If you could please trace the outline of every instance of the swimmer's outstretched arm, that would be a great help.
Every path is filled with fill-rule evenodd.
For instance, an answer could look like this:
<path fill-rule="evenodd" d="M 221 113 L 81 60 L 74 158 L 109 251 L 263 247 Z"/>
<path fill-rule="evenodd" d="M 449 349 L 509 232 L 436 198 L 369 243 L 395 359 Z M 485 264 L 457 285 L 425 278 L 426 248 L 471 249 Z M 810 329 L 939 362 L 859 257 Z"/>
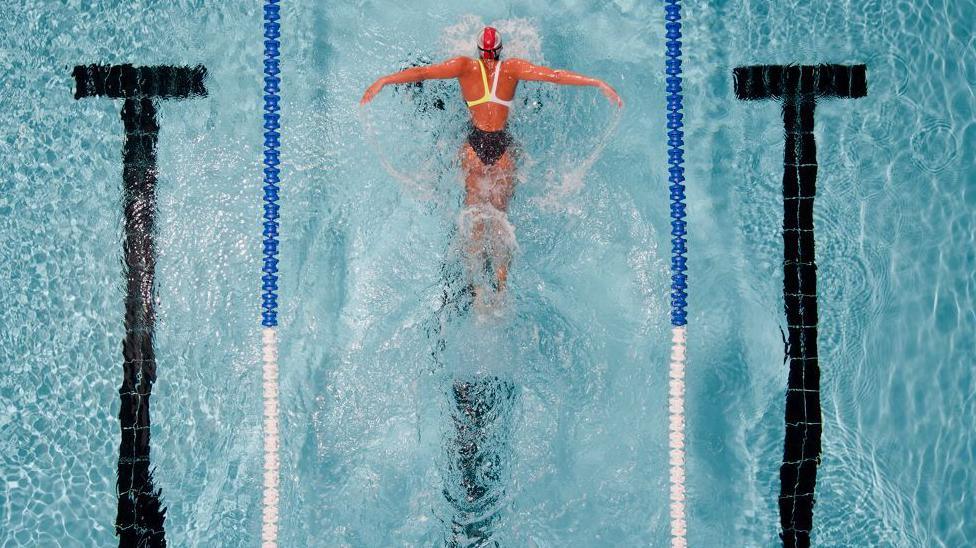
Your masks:
<path fill-rule="evenodd" d="M 385 85 L 409 83 L 432 79 L 446 79 L 459 77 L 467 66 L 469 60 L 464 57 L 456 57 L 439 64 L 409 68 L 402 71 L 379 78 L 366 90 L 359 104 L 364 105 L 374 98 Z"/>
<path fill-rule="evenodd" d="M 623 107 L 623 102 L 614 89 L 607 83 L 599 79 L 586 76 L 569 70 L 553 69 L 547 67 L 536 65 L 522 59 L 513 58 L 505 62 L 514 69 L 518 80 L 550 82 L 561 85 L 590 86 L 597 87 L 605 96 L 619 107 Z"/>

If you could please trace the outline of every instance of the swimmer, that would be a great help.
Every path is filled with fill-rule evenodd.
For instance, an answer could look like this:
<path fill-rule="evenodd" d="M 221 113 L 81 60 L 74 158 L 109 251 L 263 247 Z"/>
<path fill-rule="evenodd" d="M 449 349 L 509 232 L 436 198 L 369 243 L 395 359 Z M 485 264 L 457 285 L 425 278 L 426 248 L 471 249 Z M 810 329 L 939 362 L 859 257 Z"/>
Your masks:
<path fill-rule="evenodd" d="M 456 57 L 435 65 L 414 67 L 380 78 L 367 88 L 359 104 L 366 105 L 387 85 L 411 83 L 431 79 L 457 79 L 471 116 L 471 127 L 466 141 L 462 146 L 460 153 L 466 188 L 465 207 L 490 208 L 505 213 L 514 190 L 515 166 L 511 151 L 514 142 L 505 128 L 519 81 L 538 81 L 564 85 L 597 87 L 618 108 L 624 104 L 614 89 L 604 81 L 567 70 L 558 70 L 536 65 L 520 58 L 501 59 L 502 37 L 494 27 L 485 27 L 477 40 L 478 58 Z M 507 279 L 509 258 L 505 256 L 493 259 L 498 292 L 503 290 Z M 479 222 L 472 228 L 470 253 L 475 253 L 484 249 L 484 222 Z"/>

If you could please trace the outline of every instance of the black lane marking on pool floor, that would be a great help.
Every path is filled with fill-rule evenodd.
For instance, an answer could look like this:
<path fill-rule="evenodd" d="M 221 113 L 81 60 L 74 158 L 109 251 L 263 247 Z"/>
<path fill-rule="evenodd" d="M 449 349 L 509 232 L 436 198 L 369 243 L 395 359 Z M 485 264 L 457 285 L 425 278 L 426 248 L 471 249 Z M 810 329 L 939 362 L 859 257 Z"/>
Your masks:
<path fill-rule="evenodd" d="M 112 65 L 87 65 L 74 67 L 75 98 L 97 97 L 124 98 L 121 114 L 125 133 L 123 148 L 124 260 L 127 292 L 125 300 L 125 337 L 123 343 L 123 382 L 119 392 L 121 400 L 120 419 L 121 436 L 117 483 L 118 507 L 115 527 L 120 546 L 166 546 L 164 523 L 166 509 L 160 504 L 160 490 L 154 487 L 150 462 L 150 400 L 152 385 L 156 378 L 156 363 L 154 347 L 154 289 L 157 162 L 156 150 L 159 128 L 154 99 L 180 99 L 206 95 L 204 80 L 207 70 L 202 66 L 193 67 Z"/>
<path fill-rule="evenodd" d="M 117 65 L 93 65 L 77 65 L 73 71 L 76 85 L 75 92 L 75 99 L 90 97 L 180 99 L 208 95 L 204 82 L 207 76 L 207 69 L 201 65 L 194 67 L 156 66 L 136 67 L 129 64 Z"/>
<path fill-rule="evenodd" d="M 810 546 L 817 468 L 820 461 L 822 427 L 817 339 L 818 313 L 813 210 L 816 191 L 817 164 L 814 119 L 817 98 L 855 98 L 867 96 L 866 65 L 765 65 L 738 67 L 733 70 L 735 92 L 739 100 L 757 100 L 772 99 L 781 101 L 785 133 L 783 191 L 784 297 L 789 336 L 787 350 L 789 369 L 785 414 L 784 458 L 780 470 L 781 488 L 779 503 L 782 543 L 786 547 Z"/>

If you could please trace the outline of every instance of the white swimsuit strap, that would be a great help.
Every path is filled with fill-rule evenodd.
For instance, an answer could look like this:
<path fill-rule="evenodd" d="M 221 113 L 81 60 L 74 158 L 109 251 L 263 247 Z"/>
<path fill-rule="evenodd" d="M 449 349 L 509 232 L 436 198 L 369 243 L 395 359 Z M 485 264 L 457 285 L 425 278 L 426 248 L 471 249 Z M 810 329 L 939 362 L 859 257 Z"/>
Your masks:
<path fill-rule="evenodd" d="M 490 94 L 491 94 L 492 98 L 497 98 L 496 93 L 502 61 L 496 62 L 496 68 L 494 74 L 492 86 Z"/>
<path fill-rule="evenodd" d="M 506 101 L 499 98 L 496 93 L 498 81 L 499 81 L 500 71 L 503 61 L 498 61 L 496 65 L 492 86 L 490 94 L 490 102 L 492 102 L 506 106 L 510 106 L 512 102 L 511 100 Z"/>

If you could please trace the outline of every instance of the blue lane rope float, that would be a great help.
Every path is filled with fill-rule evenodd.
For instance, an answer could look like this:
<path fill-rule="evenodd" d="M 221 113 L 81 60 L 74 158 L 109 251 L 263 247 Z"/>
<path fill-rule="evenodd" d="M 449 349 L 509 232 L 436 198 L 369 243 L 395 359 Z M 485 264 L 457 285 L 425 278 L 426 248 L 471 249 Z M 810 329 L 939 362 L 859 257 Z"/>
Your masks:
<path fill-rule="evenodd" d="M 665 0 L 666 42 L 665 62 L 667 101 L 668 162 L 672 247 L 671 270 L 671 307 L 672 341 L 669 370 L 668 398 L 669 412 L 669 462 L 671 547 L 676 548 L 687 547 L 687 527 L 685 507 L 685 383 L 687 304 L 686 218 L 684 164 L 684 150 L 681 42 L 681 13 L 680 0 Z"/>
<path fill-rule="evenodd" d="M 667 110 L 669 183 L 672 235 L 672 269 L 671 318 L 673 326 L 684 326 L 687 322 L 686 308 L 687 304 L 686 253 L 686 220 L 684 162 L 683 100 L 682 89 L 680 0 L 666 0 L 665 7 L 666 17 L 666 70 Z"/>
<path fill-rule="evenodd" d="M 280 68 L 279 63 L 280 51 L 279 0 L 264 0 L 264 103 L 263 126 L 264 130 L 263 175 L 264 206 L 263 223 L 262 309 L 263 401 L 263 478 L 261 543 L 264 548 L 276 548 L 278 533 L 280 464 L 279 453 L 278 356 L 278 341 L 277 337 L 279 224 L 280 144 Z"/>
<path fill-rule="evenodd" d="M 264 222 L 263 226 L 264 246 L 264 259 L 262 283 L 262 326 L 273 327 L 277 326 L 278 271 L 279 185 L 280 181 L 279 158 L 280 135 L 279 94 L 280 90 L 279 65 L 280 29 L 279 0 L 266 0 L 264 8 L 264 75 L 264 167 Z"/>

